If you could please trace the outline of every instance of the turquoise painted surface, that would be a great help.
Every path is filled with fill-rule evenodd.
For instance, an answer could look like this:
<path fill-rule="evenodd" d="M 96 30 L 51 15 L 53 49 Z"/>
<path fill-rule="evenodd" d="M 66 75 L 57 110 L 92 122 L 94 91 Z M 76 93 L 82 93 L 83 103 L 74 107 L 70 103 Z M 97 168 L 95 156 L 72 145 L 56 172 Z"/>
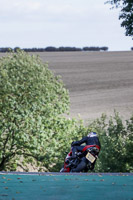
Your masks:
<path fill-rule="evenodd" d="M 100 200 L 133 200 L 133 175 L 123 174 L 119 175 L 107 174 L 74 174 L 76 175 L 68 174 L 55 174 L 46 173 L 44 174 L 25 174 L 27 175 L 19 174 L 0 174 L 0 200 L 58 200 L 93 200 L 91 199 Z"/>

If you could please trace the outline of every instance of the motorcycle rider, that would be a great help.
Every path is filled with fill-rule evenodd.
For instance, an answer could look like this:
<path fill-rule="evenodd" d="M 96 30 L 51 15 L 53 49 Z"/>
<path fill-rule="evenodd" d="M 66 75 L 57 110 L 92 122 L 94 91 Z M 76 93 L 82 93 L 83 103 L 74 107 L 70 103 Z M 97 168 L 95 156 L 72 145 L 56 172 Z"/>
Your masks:
<path fill-rule="evenodd" d="M 98 148 L 100 152 L 101 145 L 98 137 L 96 133 L 94 132 L 89 132 L 87 136 L 82 138 L 81 140 L 72 142 L 71 147 L 72 145 L 72 154 L 71 159 L 77 158 L 76 157 L 76 152 L 82 152 L 83 148 L 87 145 L 94 145 L 94 146 L 98 147 Z M 72 172 L 80 172 L 86 165 L 86 158 L 83 158 L 81 162 L 76 168 L 71 171 Z M 94 162 L 91 167 L 91 170 L 94 169 L 95 162 Z M 84 146 L 79 146 L 82 144 L 85 143 L 86 145 Z"/>

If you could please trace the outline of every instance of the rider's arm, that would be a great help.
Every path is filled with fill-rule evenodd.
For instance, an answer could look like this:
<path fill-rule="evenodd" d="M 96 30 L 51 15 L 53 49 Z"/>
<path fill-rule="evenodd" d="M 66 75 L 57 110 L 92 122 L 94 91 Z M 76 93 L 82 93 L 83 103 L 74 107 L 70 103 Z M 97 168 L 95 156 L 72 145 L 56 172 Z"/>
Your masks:
<path fill-rule="evenodd" d="M 72 145 L 73 146 L 79 145 L 79 146 L 84 143 L 86 143 L 87 137 L 83 137 L 81 140 L 73 142 Z"/>

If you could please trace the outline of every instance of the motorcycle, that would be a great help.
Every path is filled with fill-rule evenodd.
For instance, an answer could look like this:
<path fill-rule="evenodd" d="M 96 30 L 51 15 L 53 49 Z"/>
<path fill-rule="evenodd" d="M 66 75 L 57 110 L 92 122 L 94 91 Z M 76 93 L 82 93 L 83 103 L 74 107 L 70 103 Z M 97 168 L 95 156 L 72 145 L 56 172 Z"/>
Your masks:
<path fill-rule="evenodd" d="M 72 156 L 72 147 L 69 153 L 67 155 L 65 159 L 64 164 L 60 171 L 60 172 L 64 172 L 68 173 L 73 171 L 73 169 L 76 169 L 79 164 L 80 164 L 83 160 L 85 164 L 83 168 L 80 172 L 88 172 L 88 170 L 93 170 L 94 166 L 95 163 L 98 157 L 99 151 L 100 151 L 100 147 L 97 145 L 87 145 L 83 148 L 82 152 L 77 152 L 76 154 L 76 158 L 71 158 Z M 76 172 L 75 170 L 74 172 Z M 78 170 L 77 172 L 79 172 Z"/>

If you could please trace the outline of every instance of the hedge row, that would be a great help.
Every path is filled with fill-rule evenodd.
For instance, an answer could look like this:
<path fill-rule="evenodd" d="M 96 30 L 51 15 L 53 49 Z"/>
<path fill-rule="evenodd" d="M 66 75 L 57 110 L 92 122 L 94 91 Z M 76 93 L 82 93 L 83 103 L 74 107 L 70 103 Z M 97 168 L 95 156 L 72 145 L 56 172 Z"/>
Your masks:
<path fill-rule="evenodd" d="M 67 51 L 108 51 L 108 47 L 85 47 L 81 48 L 73 47 L 60 47 L 58 48 L 51 46 L 44 48 L 24 48 L 20 50 L 24 50 L 26 52 L 60 52 L 64 51 L 62 52 Z M 0 48 L 0 52 L 4 53 L 7 52 L 14 51 L 15 53 L 18 49 L 19 50 L 21 49 L 18 47 L 12 48 L 8 47 L 4 48 Z"/>

